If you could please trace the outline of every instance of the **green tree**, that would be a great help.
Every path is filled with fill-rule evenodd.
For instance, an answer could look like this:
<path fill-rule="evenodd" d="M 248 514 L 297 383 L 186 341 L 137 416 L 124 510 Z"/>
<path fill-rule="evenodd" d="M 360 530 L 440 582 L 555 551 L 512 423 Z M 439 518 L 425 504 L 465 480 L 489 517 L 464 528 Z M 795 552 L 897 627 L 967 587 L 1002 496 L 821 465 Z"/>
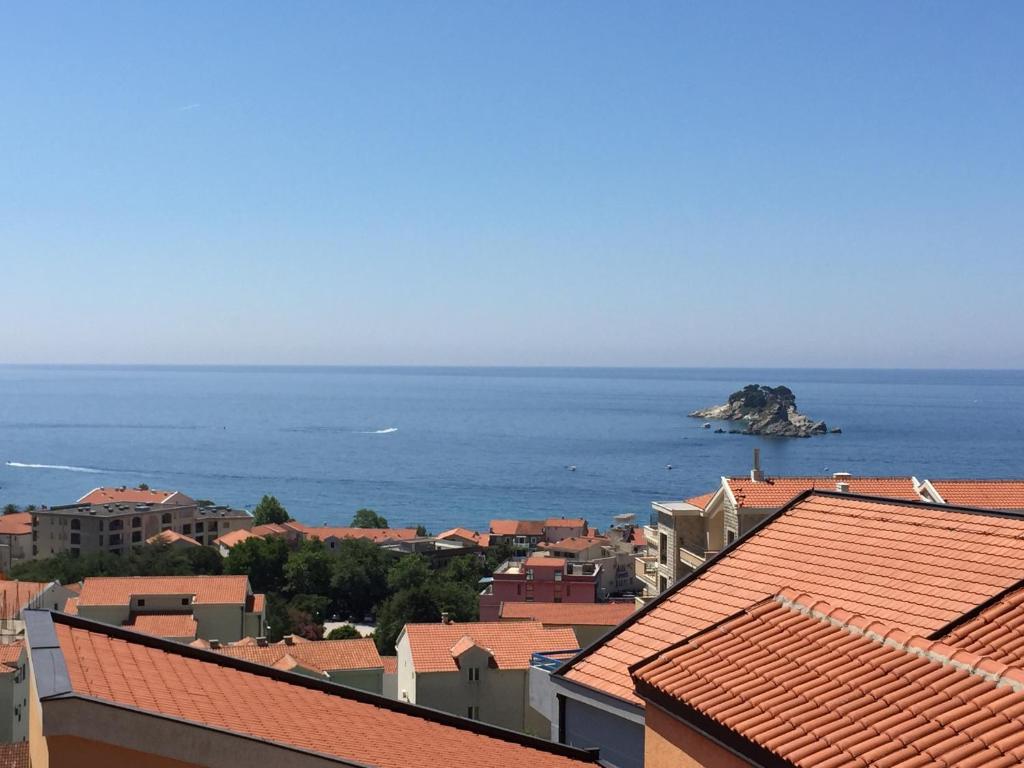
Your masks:
<path fill-rule="evenodd" d="M 292 595 L 309 594 L 328 596 L 332 591 L 332 578 L 334 574 L 335 558 L 317 541 L 307 541 L 297 550 L 290 553 L 284 571 L 285 591 Z"/>
<path fill-rule="evenodd" d="M 191 567 L 191 573 L 198 575 L 219 575 L 223 573 L 224 565 L 224 559 L 216 548 L 209 546 L 187 548 L 185 554 Z"/>
<path fill-rule="evenodd" d="M 10 503 L 4 506 L 2 510 L 2 515 L 8 515 L 18 513 L 20 510 L 18 506 L 14 504 Z"/>
<path fill-rule="evenodd" d="M 389 528 L 387 519 L 371 509 L 364 508 L 357 510 L 353 518 L 351 525 L 358 528 Z"/>
<path fill-rule="evenodd" d="M 138 490 L 146 491 L 150 491 L 150 486 L 148 484 L 144 483 L 140 483 L 137 487 Z"/>
<path fill-rule="evenodd" d="M 288 545 L 282 537 L 269 537 L 265 539 L 254 538 L 246 539 L 232 548 L 224 564 L 224 573 L 248 575 L 253 589 L 257 592 L 276 593 L 281 591 L 285 582 L 284 570 L 289 556 Z"/>
<path fill-rule="evenodd" d="M 315 621 L 322 624 L 329 606 L 329 598 L 323 595 L 301 594 L 293 597 L 289 602 L 289 609 L 309 615 Z"/>
<path fill-rule="evenodd" d="M 392 559 L 390 555 L 370 541 L 358 539 L 348 539 L 341 542 L 333 555 L 335 559 L 331 587 L 337 611 L 344 616 L 350 616 L 360 620 L 371 613 L 389 594 L 387 578 Z"/>
<path fill-rule="evenodd" d="M 337 640 L 358 639 L 362 637 L 353 625 L 345 624 L 331 630 L 327 635 L 325 639 L 330 640 Z"/>
<path fill-rule="evenodd" d="M 289 614 L 287 601 L 277 594 L 267 594 L 265 611 L 266 621 L 266 631 L 268 639 L 273 642 L 280 641 L 285 634 L 291 634 L 291 619 Z"/>
<path fill-rule="evenodd" d="M 389 588 L 394 592 L 418 588 L 426 585 L 431 577 L 429 563 L 422 555 L 414 554 L 401 557 L 388 574 L 387 580 Z"/>
<path fill-rule="evenodd" d="M 430 535 L 426 527 L 421 524 L 417 524 L 416 529 L 416 535 L 419 537 L 426 537 Z"/>
<path fill-rule="evenodd" d="M 291 517 L 275 496 L 269 495 L 264 495 L 253 511 L 254 525 L 261 525 L 275 523 L 279 524 L 292 520 Z"/>

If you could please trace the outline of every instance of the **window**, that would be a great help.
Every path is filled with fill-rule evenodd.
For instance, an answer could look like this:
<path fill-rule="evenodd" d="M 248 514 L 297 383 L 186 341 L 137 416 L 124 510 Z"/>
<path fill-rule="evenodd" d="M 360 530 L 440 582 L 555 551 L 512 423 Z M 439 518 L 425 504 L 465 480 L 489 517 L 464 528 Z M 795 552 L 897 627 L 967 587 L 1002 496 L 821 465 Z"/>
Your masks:
<path fill-rule="evenodd" d="M 110 521 L 109 530 L 113 531 L 118 530 L 123 530 L 123 521 L 119 519 Z"/>
<path fill-rule="evenodd" d="M 531 594 L 529 594 L 525 596 L 525 602 L 533 602 L 535 597 Z"/>
<path fill-rule="evenodd" d="M 195 532 L 198 533 L 203 533 L 204 531 L 204 523 L 198 520 L 195 524 Z"/>
<path fill-rule="evenodd" d="M 186 535 L 191 535 L 192 531 L 192 524 L 182 524 L 182 533 Z"/>
<path fill-rule="evenodd" d="M 553 602 L 556 603 L 560 603 L 562 602 L 562 598 L 558 596 L 556 596 L 553 598 Z"/>
<path fill-rule="evenodd" d="M 181 598 L 181 605 L 184 606 L 188 606 L 189 604 L 189 598 Z"/>
<path fill-rule="evenodd" d="M 554 581 L 559 582 L 563 580 L 563 573 L 560 571 L 556 571 L 554 575 Z"/>
<path fill-rule="evenodd" d="M 70 543 L 73 545 L 80 545 L 80 532 L 74 532 L 70 534 Z"/>
<path fill-rule="evenodd" d="M 142 531 L 133 531 L 131 539 L 133 543 L 138 543 L 142 541 Z"/>
<path fill-rule="evenodd" d="M 735 541 L 736 537 L 736 533 L 733 531 L 727 531 L 727 544 L 731 544 Z"/>
<path fill-rule="evenodd" d="M 72 530 L 79 530 L 81 526 L 80 520 L 76 519 L 72 519 L 70 526 Z"/>
<path fill-rule="evenodd" d="M 522 593 L 522 584 L 520 583 L 521 584 L 517 584 L 517 595 L 521 595 Z"/>
<path fill-rule="evenodd" d="M 534 579 L 534 571 L 532 568 L 528 568 L 527 570 L 526 568 L 526 580 L 530 581 Z"/>
<path fill-rule="evenodd" d="M 145 607 L 145 599 L 143 598 L 138 598 L 137 601 L 137 606 L 140 607 Z"/>
<path fill-rule="evenodd" d="M 122 544 L 122 535 L 118 533 L 119 534 L 111 534 L 109 537 L 109 544 L 112 546 L 118 546 Z"/>
<path fill-rule="evenodd" d="M 471 682 L 475 682 L 479 681 L 480 677 L 480 671 L 479 667 L 468 667 L 468 680 Z"/>
<path fill-rule="evenodd" d="M 161 523 L 164 525 L 170 525 L 172 521 L 172 517 L 171 513 L 164 513 L 161 518 Z"/>
<path fill-rule="evenodd" d="M 667 553 L 668 547 L 667 534 L 663 533 L 659 533 L 659 560 L 660 564 L 667 564 Z"/>
<path fill-rule="evenodd" d="M 133 528 L 136 527 L 141 527 L 142 524 L 141 517 L 135 516 L 134 518 L 133 516 L 131 523 Z"/>
<path fill-rule="evenodd" d="M 571 595 L 571 584 L 566 583 L 566 595 L 569 596 Z"/>
<path fill-rule="evenodd" d="M 473 720 L 479 720 L 479 706 L 468 706 L 467 709 L 467 718 Z"/>
<path fill-rule="evenodd" d="M 104 542 L 104 537 L 101 533 L 99 536 L 99 540 L 98 542 L 100 546 L 103 546 Z"/>

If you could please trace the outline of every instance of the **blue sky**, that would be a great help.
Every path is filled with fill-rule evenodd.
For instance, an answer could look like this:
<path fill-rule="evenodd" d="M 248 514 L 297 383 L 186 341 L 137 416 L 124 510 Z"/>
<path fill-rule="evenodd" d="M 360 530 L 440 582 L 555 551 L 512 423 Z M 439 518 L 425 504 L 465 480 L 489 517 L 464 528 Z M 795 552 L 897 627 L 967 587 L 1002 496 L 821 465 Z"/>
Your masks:
<path fill-rule="evenodd" d="M 1018 3 L 620 3 L 68 3 L 11 5 L 0 28 L 0 342 L 0 362 L 890 366 L 899 367 L 1024 367 L 1024 236 L 1024 7 Z"/>

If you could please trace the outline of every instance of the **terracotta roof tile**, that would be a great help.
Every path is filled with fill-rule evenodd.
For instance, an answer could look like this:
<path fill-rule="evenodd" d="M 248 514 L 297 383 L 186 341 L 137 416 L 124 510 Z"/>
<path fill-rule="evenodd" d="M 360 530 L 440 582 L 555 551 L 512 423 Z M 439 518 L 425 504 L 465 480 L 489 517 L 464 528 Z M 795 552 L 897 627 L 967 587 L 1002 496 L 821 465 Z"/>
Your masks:
<path fill-rule="evenodd" d="M 396 656 L 381 656 L 384 674 L 396 674 L 397 672 L 398 661 Z"/>
<path fill-rule="evenodd" d="M 608 539 L 601 537 L 570 537 L 550 544 L 542 543 L 540 548 L 572 552 L 582 552 L 596 545 L 609 544 Z"/>
<path fill-rule="evenodd" d="M 213 541 L 213 545 L 222 546 L 229 549 L 246 540 L 253 538 L 261 538 L 250 530 L 242 529 L 237 529 L 224 534 Z"/>
<path fill-rule="evenodd" d="M 726 480 L 740 507 L 764 509 L 778 509 L 803 492 L 814 489 L 836 492 L 838 480 L 832 477 L 768 477 L 756 483 L 748 477 L 731 477 Z M 911 477 L 864 477 L 852 476 L 841 480 L 848 484 L 850 493 L 912 501 L 922 500 Z"/>
<path fill-rule="evenodd" d="M 147 539 L 146 543 L 150 544 L 157 543 L 172 544 L 178 542 L 183 542 L 195 546 L 202 546 L 199 542 L 193 538 L 171 530 L 165 530 Z"/>
<path fill-rule="evenodd" d="M 545 527 L 587 527 L 587 521 L 581 518 L 549 518 L 543 522 Z"/>
<path fill-rule="evenodd" d="M 0 644 L 0 664 L 9 665 L 17 665 L 22 653 L 24 646 L 23 641 L 16 641 L 12 643 Z"/>
<path fill-rule="evenodd" d="M 459 538 L 474 542 L 481 547 L 485 547 L 489 546 L 490 533 L 481 533 L 464 528 L 456 527 L 438 534 L 436 538 L 440 539 Z"/>
<path fill-rule="evenodd" d="M 945 642 L 968 651 L 989 657 L 1004 663 L 1024 668 L 1024 587 L 1010 591 L 974 616 L 955 627 L 942 638 Z"/>
<path fill-rule="evenodd" d="M 948 504 L 992 509 L 1011 510 L 1024 510 L 1024 480 L 930 480 L 931 484 Z"/>
<path fill-rule="evenodd" d="M 538 555 L 534 555 L 526 558 L 523 562 L 523 566 L 529 568 L 544 568 L 542 567 L 564 569 L 566 565 L 567 561 L 563 558 Z"/>
<path fill-rule="evenodd" d="M 788 591 L 752 606 L 633 667 L 639 690 L 672 711 L 674 701 L 685 705 L 676 712 L 686 721 L 690 707 L 748 741 L 797 766 L 845 765 L 934 766 L 993 765 L 1007 756 L 1003 737 L 1008 724 L 1020 735 L 1024 720 L 1009 713 L 1014 705 L 1024 709 L 1024 685 L 1009 675 L 1005 665 L 992 672 L 983 657 L 920 638 L 860 616 L 837 622 L 834 607 L 820 599 Z"/>
<path fill-rule="evenodd" d="M 90 577 L 85 579 L 79 599 L 78 606 L 127 605 L 134 595 L 194 595 L 195 604 L 245 604 L 248 591 L 248 578 L 243 575 L 218 576 Z"/>
<path fill-rule="evenodd" d="M 49 584 L 45 582 L 34 582 L 11 580 L 0 580 L 0 618 L 6 619 L 15 618 L 20 612 L 25 607 L 43 591 Z"/>
<path fill-rule="evenodd" d="M 306 536 L 323 540 L 330 538 L 347 539 L 366 539 L 375 543 L 416 538 L 417 534 L 415 528 L 383 528 L 328 527 L 324 526 L 317 527 L 305 526 L 304 531 Z"/>
<path fill-rule="evenodd" d="M 539 739 L 527 745 L 498 737 L 499 731 L 379 697 L 310 681 L 294 674 L 280 680 L 258 667 L 233 668 L 219 654 L 175 644 L 146 644 L 131 639 L 133 633 L 113 635 L 101 625 L 55 614 L 54 626 L 74 693 L 114 704 L 155 713 L 204 726 L 219 728 L 269 742 L 385 768 L 436 768 L 440 765 L 451 765 L 454 755 L 462 765 L 478 768 L 507 768 L 510 764 L 544 768 L 568 768 L 591 761 L 556 753 L 559 747 L 545 748 Z M 295 654 L 300 646 L 293 646 L 288 652 Z"/>
<path fill-rule="evenodd" d="M 539 520 L 506 520 L 496 519 L 490 521 L 490 527 L 489 532 L 493 535 L 509 536 L 520 535 L 541 537 L 544 533 L 545 521 Z"/>
<path fill-rule="evenodd" d="M 406 624 L 404 631 L 408 638 L 414 667 L 417 673 L 458 671 L 458 667 L 452 654 L 452 648 L 464 638 L 477 645 L 491 651 L 498 669 L 525 669 L 529 667 L 532 653 L 549 650 L 560 650 L 579 647 L 574 632 L 569 628 L 546 628 L 540 622 L 524 621 L 520 622 L 501 622 Z"/>
<path fill-rule="evenodd" d="M 197 623 L 192 614 L 174 613 L 154 613 L 150 614 L 137 614 L 124 624 L 132 630 L 159 637 L 168 638 L 185 638 L 194 639 L 197 631 Z"/>
<path fill-rule="evenodd" d="M 4 515 L 0 515 L 0 535 L 27 535 L 32 533 L 32 517 L 31 513 L 25 512 L 20 512 Z"/>
<path fill-rule="evenodd" d="M 500 608 L 500 619 L 530 619 L 538 621 L 547 626 L 615 626 L 624 620 L 634 612 L 635 608 L 632 603 L 557 603 L 535 602 L 503 602 Z"/>
<path fill-rule="evenodd" d="M 146 490 L 131 488 L 101 487 L 92 490 L 79 499 L 77 503 L 82 504 L 103 504 L 116 502 L 131 503 L 160 504 L 176 493 L 172 491 Z"/>
<path fill-rule="evenodd" d="M 29 753 L 29 744 L 26 740 L 25 742 L 9 743 L 4 743 L 0 744 L 0 768 L 30 768 Z"/>
<path fill-rule="evenodd" d="M 810 494 L 743 539 L 621 627 L 616 633 L 558 672 L 569 679 L 638 704 L 625 667 L 716 622 L 786 586 L 819 595 L 853 613 L 884 622 L 915 634 L 929 635 L 1018 581 L 1024 570 L 1024 521 L 1003 515 L 958 511 L 941 505 L 890 503 L 843 494 Z"/>
<path fill-rule="evenodd" d="M 705 509 L 707 505 L 714 496 L 716 492 L 711 492 L 686 499 L 684 502 L 698 507 L 701 509 Z"/>
<path fill-rule="evenodd" d="M 273 523 L 252 526 L 251 531 L 253 535 L 261 537 L 272 536 L 285 536 L 290 531 L 282 525 Z"/>
<path fill-rule="evenodd" d="M 69 615 L 78 615 L 78 597 L 71 597 L 66 600 L 63 610 L 63 612 Z"/>
<path fill-rule="evenodd" d="M 329 640 L 287 643 L 283 641 L 265 646 L 251 645 L 239 646 L 235 645 L 222 647 L 215 652 L 269 666 L 276 664 L 284 655 L 289 655 L 302 667 L 321 672 L 327 672 L 335 670 L 353 670 L 382 668 L 383 664 L 372 639 L 368 638 L 361 639 Z"/>

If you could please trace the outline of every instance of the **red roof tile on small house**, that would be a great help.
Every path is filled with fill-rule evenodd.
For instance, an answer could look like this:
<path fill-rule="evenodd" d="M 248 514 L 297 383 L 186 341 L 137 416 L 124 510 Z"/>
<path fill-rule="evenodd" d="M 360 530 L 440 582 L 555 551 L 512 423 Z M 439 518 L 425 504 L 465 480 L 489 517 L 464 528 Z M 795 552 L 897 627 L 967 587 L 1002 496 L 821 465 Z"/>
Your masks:
<path fill-rule="evenodd" d="M 245 604 L 248 592 L 248 577 L 243 575 L 216 576 L 90 577 L 85 579 L 78 602 L 78 606 L 128 605 L 134 595 L 193 595 L 195 604 Z"/>
<path fill-rule="evenodd" d="M 846 494 L 815 492 L 801 498 L 674 587 L 555 674 L 638 705 L 626 667 L 773 594 L 785 586 L 818 595 L 853 612 L 925 637 L 1018 582 L 1024 572 L 1024 520 L 996 512 L 966 511 L 939 505 L 882 501 Z"/>
<path fill-rule="evenodd" d="M 763 480 L 755 482 L 748 477 L 727 477 L 727 482 L 739 506 L 743 508 L 778 509 L 802 493 L 811 490 L 836 491 L 839 481 L 848 484 L 850 493 L 912 501 L 921 501 L 912 477 L 860 477 L 852 475 L 848 477 L 767 477 Z"/>
<path fill-rule="evenodd" d="M 180 638 L 195 639 L 198 624 L 191 613 L 153 613 L 151 614 L 137 614 L 124 625 L 133 630 L 158 637 L 169 638 Z"/>
<path fill-rule="evenodd" d="M 974 615 L 957 622 L 942 638 L 944 642 L 974 653 L 992 658 L 1001 662 L 1024 668 L 1024 587 L 1019 587 L 1005 593 Z"/>
<path fill-rule="evenodd" d="M 1006 510 L 1024 510 L 1024 480 L 931 480 L 931 484 L 948 504 Z"/>
<path fill-rule="evenodd" d="M 1015 766 L 1024 756 L 1024 671 L 907 632 L 839 608 L 817 598 L 787 590 L 760 602 L 632 667 L 639 693 L 686 722 L 696 722 L 694 712 L 704 717 L 703 730 L 722 743 L 763 765 L 762 753 L 801 767 L 850 766 Z"/>
<path fill-rule="evenodd" d="M 289 656 L 306 669 L 323 672 L 339 670 L 358 670 L 382 668 L 383 664 L 372 638 L 302 642 L 299 637 L 289 643 L 282 641 L 264 646 L 254 645 L 233 645 L 220 647 L 215 652 L 269 666 L 276 664 L 283 656 Z"/>
<path fill-rule="evenodd" d="M 79 499 L 77 503 L 82 504 L 130 503 L 161 504 L 177 492 L 174 491 L 146 490 L 136 488 L 116 487 L 101 487 L 92 490 Z"/>
<path fill-rule="evenodd" d="M 513 536 L 529 536 L 540 537 L 544 535 L 545 521 L 539 520 L 503 520 L 498 519 L 490 521 L 490 535 Z"/>
<path fill-rule="evenodd" d="M 31 513 L 25 512 L 20 512 L 4 515 L 0 515 L 0 535 L 28 535 L 32 533 L 32 517 Z"/>
<path fill-rule="evenodd" d="M 458 643 L 467 641 L 490 650 L 499 669 L 528 669 L 533 652 L 579 647 L 574 632 L 568 628 L 546 628 L 539 622 L 498 622 L 407 624 L 404 630 L 409 642 L 415 672 L 454 672 L 459 670 L 451 651 Z"/>
<path fill-rule="evenodd" d="M 201 546 L 200 542 L 193 538 L 171 530 L 165 530 L 146 539 L 147 544 L 161 543 L 169 545 L 180 542 L 193 546 Z"/>
<path fill-rule="evenodd" d="M 615 626 L 630 616 L 635 610 L 633 603 L 559 603 L 537 602 L 502 602 L 499 613 L 501 619 L 513 619 L 518 620 L 527 619 L 539 621 L 546 626 Z"/>

